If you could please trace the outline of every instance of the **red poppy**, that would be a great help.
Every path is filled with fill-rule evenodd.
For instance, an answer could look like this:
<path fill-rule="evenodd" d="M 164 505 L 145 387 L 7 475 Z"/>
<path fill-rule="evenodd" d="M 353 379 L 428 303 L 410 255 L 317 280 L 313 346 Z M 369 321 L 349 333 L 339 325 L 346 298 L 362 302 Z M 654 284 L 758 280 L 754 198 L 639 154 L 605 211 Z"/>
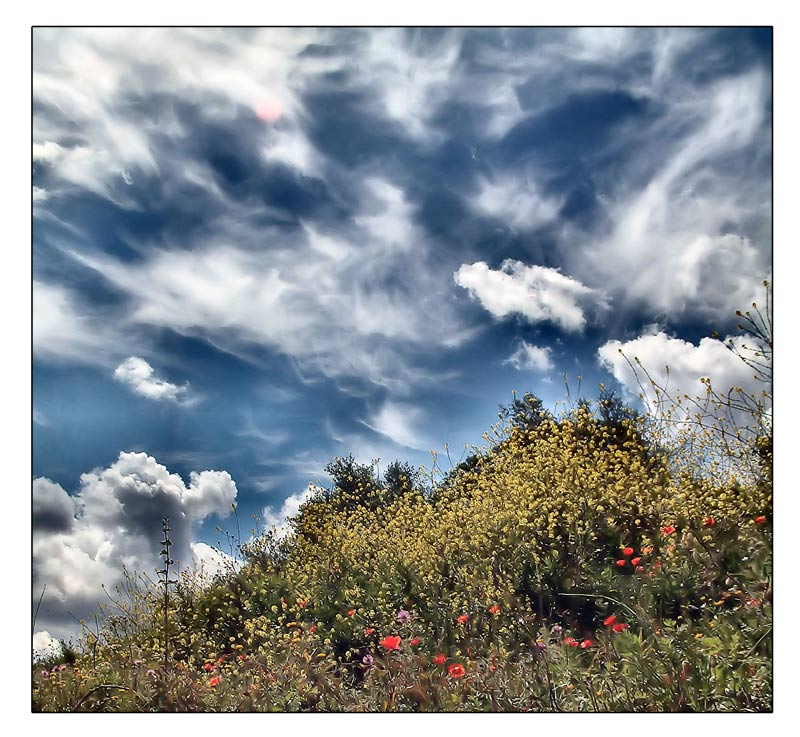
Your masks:
<path fill-rule="evenodd" d="M 410 645 L 413 646 L 417 646 L 419 645 L 421 641 L 420 638 L 414 638 L 410 641 Z"/>
<path fill-rule="evenodd" d="M 578 647 L 579 644 L 575 638 L 571 637 L 566 637 L 564 640 L 564 644 L 568 646 L 574 647 Z"/>
<path fill-rule="evenodd" d="M 467 614 L 461 614 L 457 619 L 458 624 L 462 624 L 466 623 L 469 619 L 469 615 Z"/>
<path fill-rule="evenodd" d="M 488 610 L 491 614 L 495 615 L 500 613 L 501 611 L 501 607 L 495 604 L 491 606 Z"/>
<path fill-rule="evenodd" d="M 206 672 L 210 672 L 210 671 L 214 670 L 214 665 L 210 663 L 205 663 L 203 667 Z"/>
<path fill-rule="evenodd" d="M 434 664 L 439 665 L 443 665 L 445 662 L 446 658 L 445 654 L 441 653 L 434 656 L 433 659 Z"/>
<path fill-rule="evenodd" d="M 704 521 L 704 525 L 709 527 L 714 526 L 715 522 L 714 518 L 709 516 Z"/>
<path fill-rule="evenodd" d="M 313 634 L 316 630 L 316 625 L 311 625 L 309 628 L 309 632 Z"/>
<path fill-rule="evenodd" d="M 451 678 L 462 678 L 465 674 L 465 670 L 462 664 L 456 663 L 452 664 L 448 667 L 448 672 Z"/>
<path fill-rule="evenodd" d="M 398 650 L 400 646 L 401 638 L 398 636 L 386 636 L 381 640 L 379 644 L 386 650 Z"/>
<path fill-rule="evenodd" d="M 591 648 L 593 644 L 591 640 L 587 639 L 584 639 L 580 644 L 580 648 L 582 649 L 586 649 Z"/>
<path fill-rule="evenodd" d="M 355 609 L 351 609 L 347 611 L 347 616 L 351 617 L 355 615 L 356 611 Z"/>
<path fill-rule="evenodd" d="M 766 517 L 762 515 L 761 516 L 757 516 L 754 520 L 756 524 L 762 524 L 766 522 Z"/>
<path fill-rule="evenodd" d="M 615 623 L 612 628 L 613 632 L 618 633 L 619 633 L 625 630 L 629 627 L 629 625 L 625 623 Z"/>
<path fill-rule="evenodd" d="M 303 600 L 299 602 L 299 606 L 302 608 L 304 608 L 307 606 L 308 602 L 307 600 Z"/>
<path fill-rule="evenodd" d="M 676 528 L 675 527 L 671 525 L 667 525 L 662 528 L 662 531 L 665 536 L 667 536 L 675 532 Z"/>
<path fill-rule="evenodd" d="M 641 561 L 641 557 L 636 557 L 631 559 L 631 564 L 635 565 L 633 566 L 637 566 L 639 565 Z"/>
<path fill-rule="evenodd" d="M 217 676 L 214 677 L 209 680 L 209 684 L 211 686 L 217 686 L 220 682 L 220 678 Z"/>
<path fill-rule="evenodd" d="M 244 654 L 240 654 L 239 657 L 240 662 L 245 662 L 247 658 L 248 657 Z"/>
<path fill-rule="evenodd" d="M 370 635 L 375 631 L 374 628 L 370 627 L 364 630 L 364 634 L 366 635 Z"/>
<path fill-rule="evenodd" d="M 603 624 L 606 626 L 610 626 L 614 624 L 616 620 L 616 615 L 611 615 L 604 619 Z"/>
<path fill-rule="evenodd" d="M 621 559 L 616 561 L 616 565 L 619 567 L 623 567 L 626 565 L 627 561 L 623 559 Z"/>
<path fill-rule="evenodd" d="M 634 551 L 634 548 L 630 547 L 625 547 L 622 552 L 624 556 L 629 556 L 633 555 Z"/>

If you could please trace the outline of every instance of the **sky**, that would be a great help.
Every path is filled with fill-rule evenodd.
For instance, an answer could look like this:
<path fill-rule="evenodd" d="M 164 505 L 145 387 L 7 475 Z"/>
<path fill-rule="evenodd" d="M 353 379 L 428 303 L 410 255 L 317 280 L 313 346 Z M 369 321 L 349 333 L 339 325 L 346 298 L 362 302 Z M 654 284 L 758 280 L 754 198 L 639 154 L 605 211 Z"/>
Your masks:
<path fill-rule="evenodd" d="M 565 396 L 564 379 L 592 398 L 601 382 L 635 404 L 638 387 L 618 349 L 639 359 L 658 377 L 669 364 L 671 385 L 695 394 L 704 375 L 720 386 L 751 385 L 750 373 L 709 334 L 736 334 L 735 310 L 763 300 L 762 280 L 772 278 L 772 33 L 768 28 L 534 28 L 36 29 L 33 33 L 32 141 L 33 271 L 33 602 L 46 586 L 36 628 L 57 637 L 69 635 L 127 569 L 153 572 L 158 562 L 160 519 L 169 515 L 180 563 L 220 564 L 212 549 L 237 531 L 233 503 L 245 538 L 258 514 L 261 526 L 280 525 L 309 495 L 309 483 L 328 483 L 323 468 L 334 456 L 352 453 L 360 462 L 403 460 L 430 468 L 434 449 L 445 469 L 477 444 L 514 392 L 532 391 L 552 407 Z"/>

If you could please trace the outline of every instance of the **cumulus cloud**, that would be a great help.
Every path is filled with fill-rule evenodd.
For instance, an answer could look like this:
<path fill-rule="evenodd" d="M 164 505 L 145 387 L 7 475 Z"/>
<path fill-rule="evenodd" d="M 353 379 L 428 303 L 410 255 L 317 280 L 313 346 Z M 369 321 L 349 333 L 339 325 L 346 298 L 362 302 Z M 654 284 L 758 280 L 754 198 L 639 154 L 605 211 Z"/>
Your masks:
<path fill-rule="evenodd" d="M 116 380 L 127 385 L 136 393 L 153 400 L 162 400 L 178 402 L 181 397 L 187 392 L 188 386 L 179 386 L 154 376 L 154 371 L 151 365 L 143 359 L 135 356 L 130 356 L 115 369 L 114 374 Z"/>
<path fill-rule="evenodd" d="M 610 372 L 622 386 L 628 398 L 635 401 L 643 393 L 645 406 L 656 407 L 655 389 L 644 376 L 643 367 L 660 387 L 667 387 L 673 397 L 703 398 L 707 389 L 700 379 L 709 378 L 715 391 L 724 396 L 732 387 L 741 387 L 746 394 L 758 397 L 766 387 L 764 383 L 755 378 L 753 369 L 748 366 L 718 339 L 704 338 L 697 344 L 673 337 L 661 331 L 623 342 L 616 340 L 608 341 L 598 349 L 599 363 Z M 741 349 L 746 345 L 753 347 L 753 341 L 737 336 L 724 339 L 731 340 Z M 750 415 L 737 414 L 734 419 L 744 427 L 752 422 Z M 643 368 L 637 368 L 637 357 Z M 750 355 L 747 351 L 742 350 L 743 354 Z"/>
<path fill-rule="evenodd" d="M 519 344 L 512 354 L 503 362 L 511 365 L 518 370 L 533 370 L 541 372 L 546 372 L 551 370 L 555 367 L 552 358 L 552 351 L 550 347 L 541 347 L 530 344 L 523 340 Z"/>
<path fill-rule="evenodd" d="M 63 647 L 60 641 L 52 636 L 47 630 L 41 630 L 35 632 L 32 639 L 33 658 L 34 662 L 51 658 L 60 655 L 63 651 Z"/>
<path fill-rule="evenodd" d="M 190 566 L 195 557 L 191 546 L 194 527 L 209 515 L 227 516 L 236 497 L 237 487 L 228 472 L 209 470 L 191 473 L 188 484 L 146 453 L 123 453 L 107 468 L 94 470 L 81 476 L 79 489 L 71 496 L 59 485 L 45 478 L 35 478 L 33 486 L 34 509 L 33 528 L 33 591 L 38 592 L 46 585 L 39 620 L 51 631 L 59 635 L 73 631 L 73 617 L 84 617 L 96 610 L 96 603 L 102 599 L 102 586 L 110 588 L 122 581 L 122 567 L 151 575 L 159 566 L 159 539 L 162 517 L 169 517 L 172 529 L 172 556 L 181 567 Z"/>
<path fill-rule="evenodd" d="M 310 482 L 307 487 L 302 491 L 287 497 L 277 512 L 273 505 L 265 507 L 262 512 L 262 520 L 267 529 L 273 529 L 278 537 L 285 537 L 291 530 L 288 520 L 298 514 L 303 504 L 322 491 L 321 488 Z"/>
<path fill-rule="evenodd" d="M 226 573 L 237 569 L 243 564 L 239 559 L 219 549 L 202 542 L 195 542 L 190 544 L 192 559 L 192 569 L 201 581 L 206 581 L 213 578 L 217 575 Z"/>
<path fill-rule="evenodd" d="M 559 270 L 536 265 L 528 266 L 519 261 L 506 259 L 499 270 L 492 269 L 484 262 L 463 264 L 455 274 L 456 283 L 467 290 L 480 301 L 483 307 L 497 318 L 503 318 L 516 313 L 531 323 L 550 321 L 567 331 L 574 332 L 582 330 L 586 323 L 585 310 L 591 308 L 600 308 L 604 306 L 602 295 L 576 280 L 562 274 Z"/>

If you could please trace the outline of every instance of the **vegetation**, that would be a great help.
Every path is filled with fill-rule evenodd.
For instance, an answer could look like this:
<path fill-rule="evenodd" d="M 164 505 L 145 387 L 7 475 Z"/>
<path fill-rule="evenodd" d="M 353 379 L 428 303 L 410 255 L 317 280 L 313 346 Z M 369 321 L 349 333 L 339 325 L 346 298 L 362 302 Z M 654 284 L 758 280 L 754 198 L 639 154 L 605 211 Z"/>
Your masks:
<path fill-rule="evenodd" d="M 330 463 L 331 484 L 303 506 L 284 539 L 269 532 L 240 547 L 244 565 L 204 583 L 184 572 L 173 589 L 132 576 L 97 632 L 87 633 L 69 662 L 33 667 L 33 709 L 51 711 L 725 711 L 769 711 L 772 707 L 772 510 L 771 427 L 765 419 L 768 397 L 709 391 L 706 402 L 680 414 L 687 402 L 653 383 L 648 387 L 662 411 L 637 415 L 604 389 L 594 402 L 581 401 L 554 415 L 530 394 L 501 409 L 500 422 L 487 433 L 487 445 L 445 474 L 423 474 L 396 462 L 382 474 L 347 457 Z M 762 331 L 756 343 L 759 363 L 769 367 L 772 338 Z"/>

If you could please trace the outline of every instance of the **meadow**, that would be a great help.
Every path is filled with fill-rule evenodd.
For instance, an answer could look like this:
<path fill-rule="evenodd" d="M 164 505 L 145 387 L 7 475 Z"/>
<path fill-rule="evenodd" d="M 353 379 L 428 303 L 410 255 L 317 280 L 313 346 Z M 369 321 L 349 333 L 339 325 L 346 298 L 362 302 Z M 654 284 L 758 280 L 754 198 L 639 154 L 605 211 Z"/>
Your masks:
<path fill-rule="evenodd" d="M 278 711 L 763 712 L 772 710 L 772 437 L 767 406 L 771 399 L 771 329 L 757 309 L 742 314 L 741 332 L 753 338 L 754 352 L 739 356 L 762 372 L 765 390 L 761 397 L 707 386 L 702 397 L 673 396 L 631 358 L 632 369 L 639 370 L 648 411 L 635 412 L 602 386 L 597 399 L 570 401 L 551 412 L 531 393 L 512 400 L 478 446 L 461 462 L 444 464 L 435 455 L 430 469 L 415 469 L 397 461 L 382 471 L 348 457 L 334 459 L 327 469 L 332 482 L 304 504 L 286 536 L 256 530 L 249 542 L 234 541 L 240 562 L 210 581 L 188 572 L 172 576 L 167 528 L 163 539 L 165 567 L 159 579 L 132 572 L 113 596 L 98 624 L 59 657 L 32 665 L 33 711 Z"/>

